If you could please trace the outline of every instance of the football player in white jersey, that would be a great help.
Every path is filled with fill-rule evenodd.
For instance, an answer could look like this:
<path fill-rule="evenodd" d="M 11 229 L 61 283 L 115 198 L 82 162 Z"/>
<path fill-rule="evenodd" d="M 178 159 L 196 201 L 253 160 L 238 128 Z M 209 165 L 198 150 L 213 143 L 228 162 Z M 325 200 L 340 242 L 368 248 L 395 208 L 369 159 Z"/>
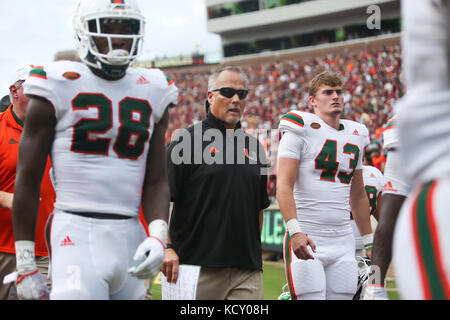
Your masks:
<path fill-rule="evenodd" d="M 411 190 L 410 186 L 402 172 L 398 149 L 399 145 L 397 121 L 394 116 L 386 124 L 383 129 L 383 149 L 387 151 L 387 157 L 384 175 L 386 182 L 383 187 L 382 196 L 382 202 L 379 215 L 377 227 L 374 233 L 374 241 L 369 282 L 364 294 L 364 300 L 387 300 L 388 296 L 385 287 L 385 280 L 392 256 L 392 246 L 394 229 L 401 206 Z"/>
<path fill-rule="evenodd" d="M 286 273 L 292 299 L 351 299 L 356 292 L 358 272 L 355 257 L 355 243 L 349 218 L 350 200 L 352 204 L 351 211 L 362 235 L 365 245 L 372 246 L 372 232 L 369 216 L 369 204 L 364 188 L 362 173 L 362 153 L 369 142 L 368 131 L 365 126 L 353 121 L 340 119 L 343 109 L 342 80 L 336 73 L 324 72 L 314 77 L 311 82 L 309 92 L 309 100 L 314 108 L 314 114 L 297 111 L 290 112 L 282 117 L 279 127 L 282 136 L 278 151 L 278 167 L 277 198 L 279 206 L 287 225 L 287 232 L 284 246 Z M 366 252 L 370 258 L 370 249 Z"/>
<path fill-rule="evenodd" d="M 379 212 L 381 207 L 382 199 L 382 191 L 385 184 L 385 178 L 382 172 L 377 168 L 373 166 L 367 165 L 363 165 L 362 169 L 364 185 L 365 190 L 369 201 L 370 209 L 370 213 L 378 222 L 379 216 Z M 355 222 L 351 216 L 352 222 L 353 233 L 355 238 L 355 255 L 362 257 L 363 253 L 364 245 L 360 234 Z"/>
<path fill-rule="evenodd" d="M 402 1 L 401 8 L 403 25 L 402 44 L 404 64 L 403 70 L 405 78 L 407 92 L 397 105 L 401 156 L 403 168 L 414 189 L 403 205 L 395 229 L 393 251 L 396 281 L 403 299 L 450 299 L 450 237 L 448 231 L 450 227 L 449 200 L 450 188 L 450 39 L 450 0 L 423 0 L 421 1 Z"/>
<path fill-rule="evenodd" d="M 168 105 L 177 103 L 178 89 L 159 69 L 128 68 L 138 54 L 144 37 L 144 19 L 135 0 L 81 0 L 74 17 L 75 37 L 82 63 L 65 61 L 52 63 L 31 70 L 24 92 L 31 97 L 20 149 L 13 209 L 13 219 L 16 242 L 18 279 L 16 283 L 19 297 L 27 299 L 48 298 L 34 260 L 34 229 L 39 198 L 39 188 L 46 157 L 51 154 L 56 195 L 55 210 L 49 222 L 49 244 L 51 255 L 52 299 L 143 299 L 145 295 L 144 279 L 153 277 L 159 270 L 164 256 L 169 206 L 169 190 L 167 181 L 164 138 L 168 122 Z M 150 222 L 148 238 L 138 218 L 141 201 L 146 220 Z"/>

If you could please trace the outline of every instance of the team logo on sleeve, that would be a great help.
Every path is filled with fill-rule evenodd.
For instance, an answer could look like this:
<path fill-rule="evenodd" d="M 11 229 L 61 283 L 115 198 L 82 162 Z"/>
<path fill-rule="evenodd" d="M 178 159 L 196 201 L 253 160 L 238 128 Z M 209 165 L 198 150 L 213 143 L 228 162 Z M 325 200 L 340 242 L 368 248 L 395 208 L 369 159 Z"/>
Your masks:
<path fill-rule="evenodd" d="M 310 124 L 310 127 L 314 129 L 318 129 L 322 127 L 321 126 L 319 123 L 315 122 L 314 122 Z"/>
<path fill-rule="evenodd" d="M 33 66 L 33 69 L 30 71 L 29 76 L 31 77 L 35 77 L 40 78 L 46 80 L 47 80 L 47 74 L 42 66 Z"/>
<path fill-rule="evenodd" d="M 79 73 L 75 72 L 65 72 L 62 76 L 67 79 L 70 80 L 76 80 L 80 78 L 82 76 Z"/>

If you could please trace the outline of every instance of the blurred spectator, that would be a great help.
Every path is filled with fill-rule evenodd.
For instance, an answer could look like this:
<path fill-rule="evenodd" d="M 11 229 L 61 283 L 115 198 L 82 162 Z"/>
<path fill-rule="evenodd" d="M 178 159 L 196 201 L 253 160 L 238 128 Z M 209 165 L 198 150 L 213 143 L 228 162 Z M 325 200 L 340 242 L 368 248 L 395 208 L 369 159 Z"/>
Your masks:
<path fill-rule="evenodd" d="M 392 115 L 392 108 L 395 103 L 404 93 L 404 87 L 400 80 L 401 62 L 401 52 L 399 45 L 374 51 L 370 50 L 351 55 L 345 54 L 332 54 L 306 59 L 290 60 L 277 63 L 262 63 L 243 66 L 246 72 L 250 77 L 248 104 L 245 112 L 243 126 L 247 129 L 269 129 L 276 128 L 282 115 L 293 109 L 313 112 L 307 101 L 308 84 L 312 75 L 324 70 L 332 70 L 341 74 L 347 83 L 344 94 L 345 102 L 345 111 L 343 117 L 363 123 L 367 126 L 371 134 L 372 139 L 377 139 L 377 128 L 381 127 Z M 199 72 L 191 71 L 177 71 L 167 70 L 168 75 L 175 80 L 180 89 L 180 99 L 177 107 L 170 110 L 171 116 L 168 132 L 168 140 L 174 130 L 191 125 L 205 117 L 204 104 L 208 73 L 204 71 Z"/>
<path fill-rule="evenodd" d="M 0 113 L 4 112 L 9 106 L 11 103 L 9 95 L 5 95 L 0 101 Z"/>
<path fill-rule="evenodd" d="M 273 174 L 271 176 L 270 174 L 267 184 L 267 190 L 270 201 L 273 203 L 276 201 L 276 176 L 277 175 Z"/>
<path fill-rule="evenodd" d="M 373 166 L 374 166 L 379 169 L 383 174 L 384 172 L 384 168 L 386 161 L 386 157 L 382 154 L 381 154 L 379 149 L 375 149 L 371 154 L 371 159 Z"/>

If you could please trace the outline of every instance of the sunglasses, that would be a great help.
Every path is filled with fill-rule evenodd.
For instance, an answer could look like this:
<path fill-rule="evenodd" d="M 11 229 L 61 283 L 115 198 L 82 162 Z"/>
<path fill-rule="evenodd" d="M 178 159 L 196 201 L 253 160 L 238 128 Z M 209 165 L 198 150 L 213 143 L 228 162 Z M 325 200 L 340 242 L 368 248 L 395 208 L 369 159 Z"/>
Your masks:
<path fill-rule="evenodd" d="M 336 93 L 339 97 L 342 93 L 342 89 L 326 89 L 328 90 L 324 90 L 323 93 L 328 96 L 332 95 L 334 91 L 335 93 L 336 91 Z"/>
<path fill-rule="evenodd" d="M 248 90 L 243 89 L 239 90 L 236 90 L 232 88 L 228 87 L 221 87 L 223 88 L 218 88 L 210 91 L 213 91 L 211 92 L 219 91 L 219 93 L 223 96 L 227 98 L 231 98 L 236 94 L 237 94 L 240 100 L 245 99 L 246 98 L 248 94 Z"/>

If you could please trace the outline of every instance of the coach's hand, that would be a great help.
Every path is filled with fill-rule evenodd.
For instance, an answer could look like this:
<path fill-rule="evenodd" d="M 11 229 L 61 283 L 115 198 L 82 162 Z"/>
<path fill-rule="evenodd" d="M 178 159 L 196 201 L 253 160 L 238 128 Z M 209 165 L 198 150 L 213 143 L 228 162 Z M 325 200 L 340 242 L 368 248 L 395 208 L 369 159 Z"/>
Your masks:
<path fill-rule="evenodd" d="M 141 263 L 128 269 L 129 274 L 140 279 L 144 279 L 153 278 L 160 270 L 163 261 L 164 255 L 164 251 L 165 247 L 161 240 L 157 238 L 153 237 L 148 237 L 139 245 L 136 251 L 135 255 L 133 259 L 136 261 L 143 260 Z"/>
<path fill-rule="evenodd" d="M 309 245 L 314 253 L 316 252 L 316 246 L 312 239 L 311 239 L 305 234 L 301 232 L 297 232 L 299 233 L 296 233 L 290 237 L 291 241 L 291 247 L 295 254 L 298 258 L 303 260 L 314 259 L 308 248 Z"/>
<path fill-rule="evenodd" d="M 178 277 L 179 265 L 179 258 L 177 254 L 172 248 L 169 248 L 165 250 L 165 255 L 162 266 L 161 271 L 165 276 L 167 280 L 167 282 L 172 283 L 176 283 Z"/>

